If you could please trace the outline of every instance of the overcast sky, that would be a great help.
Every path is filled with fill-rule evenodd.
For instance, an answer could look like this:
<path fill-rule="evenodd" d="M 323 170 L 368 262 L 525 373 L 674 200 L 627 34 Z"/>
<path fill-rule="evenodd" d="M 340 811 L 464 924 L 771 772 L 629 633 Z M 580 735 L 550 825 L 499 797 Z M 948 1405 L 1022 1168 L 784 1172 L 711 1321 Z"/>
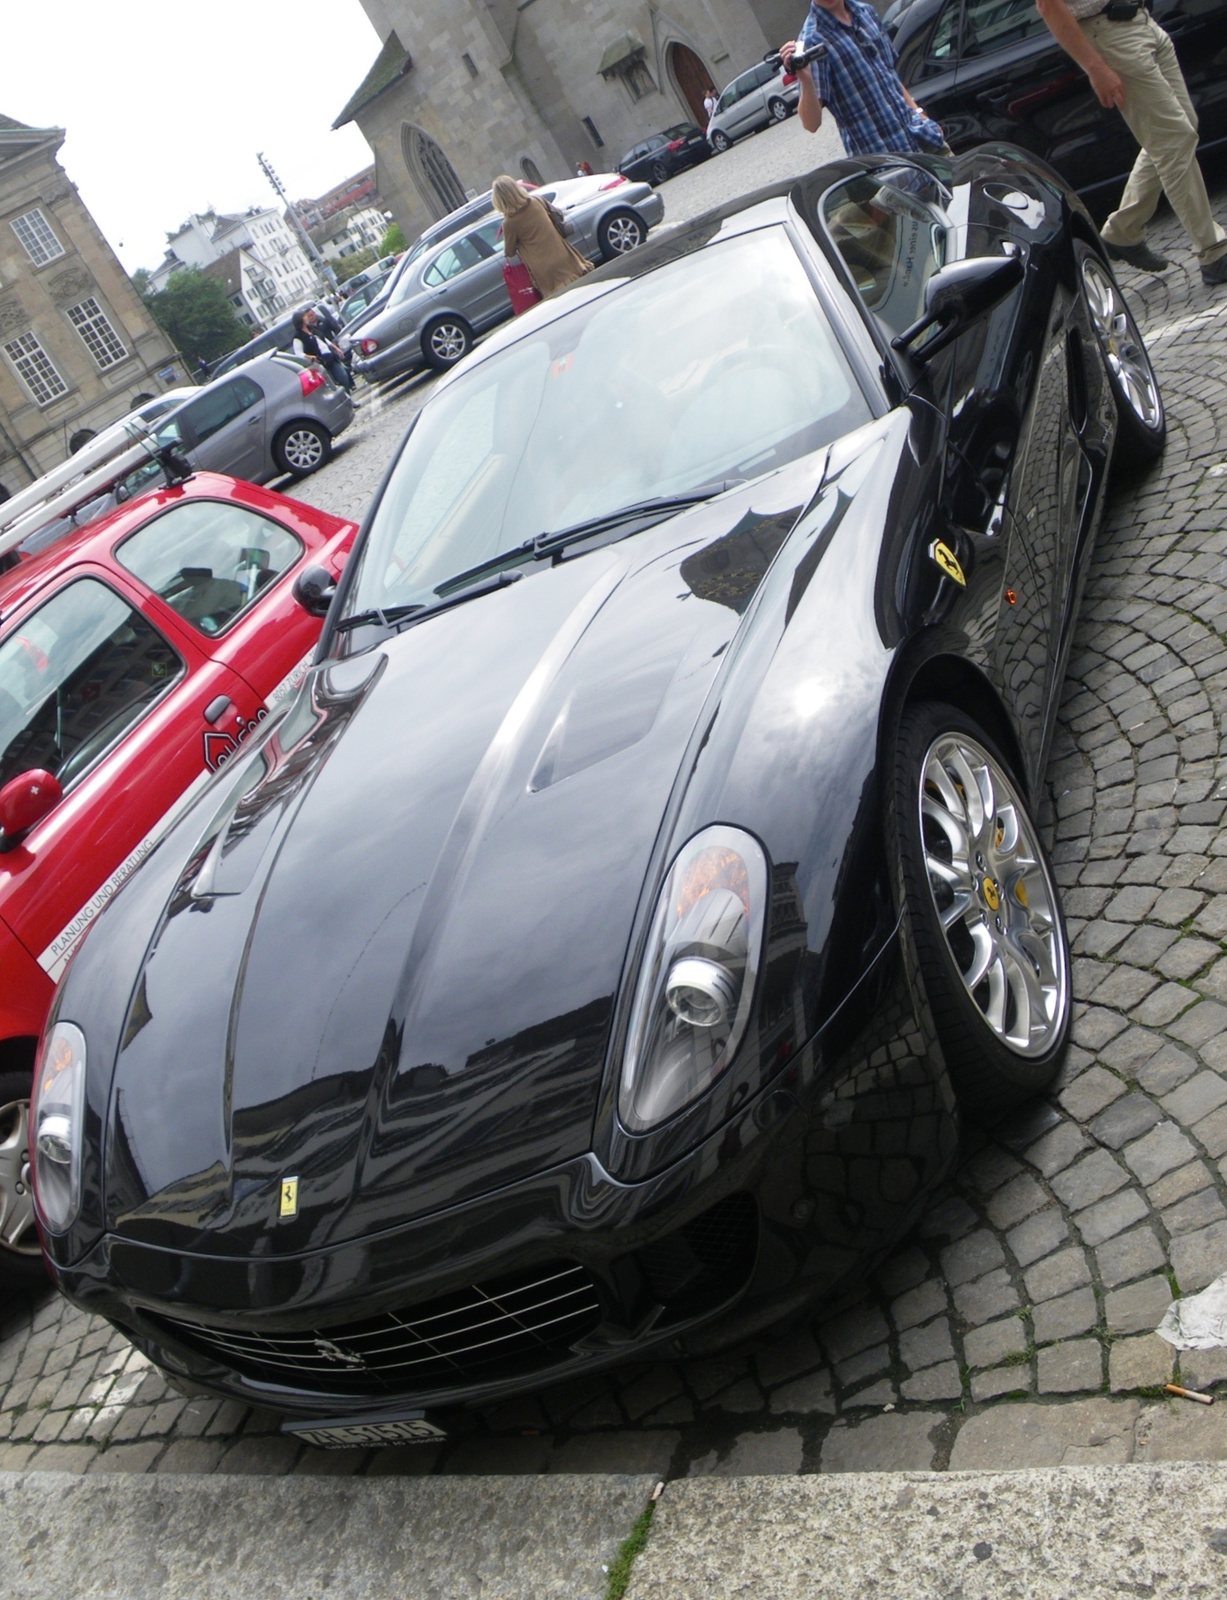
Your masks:
<path fill-rule="evenodd" d="M 59 159 L 128 271 L 159 264 L 167 235 L 191 213 L 213 207 L 234 212 L 276 200 L 255 159 L 263 150 L 293 199 L 315 196 L 372 162 L 372 152 L 353 123 L 334 133 L 330 126 L 379 53 L 380 43 L 357 0 L 207 0 L 207 4 L 129 5 L 110 0 L 59 0 L 54 4 L 6 0 L 0 111 L 28 125 L 68 130 Z"/>

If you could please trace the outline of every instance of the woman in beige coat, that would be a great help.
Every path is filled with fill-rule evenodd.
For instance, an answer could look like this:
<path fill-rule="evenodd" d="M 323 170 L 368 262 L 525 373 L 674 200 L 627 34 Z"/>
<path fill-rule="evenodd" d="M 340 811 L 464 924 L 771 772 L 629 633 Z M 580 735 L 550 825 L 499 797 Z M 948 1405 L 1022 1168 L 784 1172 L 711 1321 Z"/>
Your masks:
<path fill-rule="evenodd" d="M 493 206 L 505 217 L 504 231 L 505 253 L 508 258 L 518 255 L 542 296 L 547 297 L 561 290 L 591 270 L 591 264 L 562 237 L 545 203 L 531 196 L 510 176 L 503 175 L 495 179 L 492 189 Z"/>

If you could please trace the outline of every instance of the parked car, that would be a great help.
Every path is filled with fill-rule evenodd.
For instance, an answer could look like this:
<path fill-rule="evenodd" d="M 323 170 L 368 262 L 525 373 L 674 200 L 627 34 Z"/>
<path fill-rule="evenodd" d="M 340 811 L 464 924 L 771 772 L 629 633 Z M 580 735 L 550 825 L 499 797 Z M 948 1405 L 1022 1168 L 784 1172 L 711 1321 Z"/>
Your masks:
<path fill-rule="evenodd" d="M 212 369 L 211 378 L 217 379 L 261 356 L 289 350 L 296 336 L 292 315 L 287 315 L 264 332 L 220 359 Z"/>
<path fill-rule="evenodd" d="M 357 351 L 352 370 L 377 382 L 426 365 L 442 371 L 455 365 L 471 349 L 476 336 L 513 315 L 503 275 L 502 216 L 488 211 L 483 219 L 426 250 L 402 274 L 380 313 L 364 321 L 349 335 Z M 542 187 L 536 192 L 554 203 L 574 230 L 569 242 L 591 260 L 608 260 L 638 247 L 664 216 L 663 201 L 650 186 L 607 174 L 562 181 Z"/>
<path fill-rule="evenodd" d="M 1086 77 L 1058 45 L 1030 0 L 916 0 L 892 7 L 886 18 L 898 52 L 901 77 L 927 112 L 941 124 L 950 145 L 958 151 L 986 141 L 1010 141 L 1043 158 L 1099 209 L 1112 200 L 1136 158 L 1138 146 L 1116 109 L 1101 107 Z M 1199 120 L 1202 149 L 1227 141 L 1227 86 L 1222 65 L 1227 57 L 1227 0 L 1209 0 L 1193 7 L 1174 0 L 1154 0 L 1153 17 L 1170 32 Z"/>
<path fill-rule="evenodd" d="M 735 139 L 774 123 L 782 122 L 795 111 L 800 99 L 799 81 L 784 70 L 776 55 L 736 77 L 724 90 L 706 131 L 707 140 L 714 151 L 723 153 Z"/>
<path fill-rule="evenodd" d="M 277 354 L 260 358 L 203 387 L 190 390 L 191 399 L 163 417 L 156 430 L 151 450 L 175 446 L 194 470 L 223 472 L 259 485 L 282 475 L 305 476 L 330 460 L 333 439 L 353 421 L 354 407 L 348 393 L 336 386 L 322 368 L 292 356 Z M 162 466 L 151 453 L 151 460 L 68 516 L 60 516 L 33 532 L 20 547 L 25 556 L 45 548 L 75 528 L 82 527 L 166 479 Z"/>
<path fill-rule="evenodd" d="M 627 151 L 618 164 L 618 172 L 631 179 L 659 185 L 676 174 L 709 157 L 712 152 L 702 129 L 691 122 L 678 124 L 637 144 Z"/>
<path fill-rule="evenodd" d="M 389 254 L 349 278 L 342 287 L 342 292 L 348 296 L 386 276 L 393 270 L 399 257 L 395 254 Z"/>
<path fill-rule="evenodd" d="M 35 1106 L 37 1203 L 56 1282 L 79 1306 L 111 1319 L 178 1385 L 286 1413 L 299 1437 L 337 1444 L 440 1433 L 452 1407 L 476 1405 L 623 1361 L 716 1346 L 846 1290 L 922 1213 L 957 1156 L 959 1115 L 994 1117 L 1051 1082 L 1073 1013 L 1067 933 L 1036 815 L 1070 641 L 1115 449 L 1152 461 L 1164 444 L 1163 406 L 1146 352 L 1083 205 L 1044 167 L 996 148 L 948 164 L 907 157 L 848 159 L 677 228 L 502 330 L 436 388 L 398 452 L 339 586 L 314 666 L 291 706 L 254 740 L 228 788 L 198 801 L 97 919 L 67 973 L 46 1037 Z M 1000 205 L 1002 188 L 1036 202 L 1026 214 Z"/>
<path fill-rule="evenodd" d="M 390 271 L 355 291 L 343 301 L 338 314 L 342 323 L 347 325 L 355 321 L 386 289 L 392 276 Z"/>
<path fill-rule="evenodd" d="M 44 1279 L 29 1190 L 29 1098 L 36 1043 L 58 981 L 83 931 L 219 768 L 226 766 L 303 675 L 322 624 L 293 594 L 294 576 L 315 563 L 338 575 L 357 527 L 306 505 L 225 477 L 202 473 L 181 487 L 160 489 L 0 578 L 0 1146 L 0 1283 Z"/>

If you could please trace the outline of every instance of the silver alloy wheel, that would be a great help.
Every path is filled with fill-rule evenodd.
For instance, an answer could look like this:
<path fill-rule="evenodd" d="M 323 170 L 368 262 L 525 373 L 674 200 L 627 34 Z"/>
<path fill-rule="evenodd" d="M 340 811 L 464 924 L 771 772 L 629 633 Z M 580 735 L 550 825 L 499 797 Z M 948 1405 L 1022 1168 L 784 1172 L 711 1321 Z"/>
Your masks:
<path fill-rule="evenodd" d="M 719 153 L 725 152 L 729 147 L 730 142 L 726 134 L 721 130 L 717 130 L 712 136 L 712 144 L 715 150 Z"/>
<path fill-rule="evenodd" d="M 1141 336 L 1122 296 L 1111 276 L 1098 259 L 1088 254 L 1082 261 L 1081 271 L 1088 306 L 1106 361 L 1122 395 L 1140 422 L 1148 429 L 1159 429 L 1162 417 L 1162 409 L 1156 380 Z"/>
<path fill-rule="evenodd" d="M 430 333 L 430 346 L 433 353 L 440 361 L 454 363 L 464 355 L 466 347 L 466 335 L 464 330 L 458 323 L 444 322 L 436 326 Z"/>
<path fill-rule="evenodd" d="M 324 443 L 313 429 L 293 428 L 285 437 L 282 445 L 283 455 L 290 470 L 297 473 L 311 472 L 321 464 L 324 454 Z"/>
<path fill-rule="evenodd" d="M 988 1027 L 1015 1055 L 1042 1057 L 1060 1036 L 1069 1002 L 1063 928 L 1056 910 L 1056 892 L 1031 819 L 1005 770 L 977 741 L 960 732 L 941 735 L 930 748 L 923 763 L 919 797 L 920 821 L 927 876 L 947 946 L 967 992 Z"/>
<path fill-rule="evenodd" d="M 610 219 L 605 230 L 608 248 L 616 254 L 624 254 L 638 247 L 644 236 L 643 225 L 635 218 L 628 215 L 617 215 Z"/>
<path fill-rule="evenodd" d="M 40 1250 L 35 1224 L 30 1177 L 29 1124 L 29 1101 L 19 1100 L 0 1107 L 0 1260 L 6 1251 L 24 1257 L 38 1257 Z"/>
<path fill-rule="evenodd" d="M 781 99 L 775 98 L 768 105 L 769 114 L 773 121 L 779 123 L 787 119 L 788 113 L 788 105 Z"/>

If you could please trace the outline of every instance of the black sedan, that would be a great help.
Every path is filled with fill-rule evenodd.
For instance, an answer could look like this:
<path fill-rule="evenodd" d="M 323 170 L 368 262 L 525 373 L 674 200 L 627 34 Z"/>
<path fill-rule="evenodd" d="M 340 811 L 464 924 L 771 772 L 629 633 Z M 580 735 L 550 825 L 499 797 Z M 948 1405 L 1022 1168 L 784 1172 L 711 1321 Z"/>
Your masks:
<path fill-rule="evenodd" d="M 1139 150 L 1119 111 L 1102 108 L 1084 73 L 1058 45 L 1031 0 L 897 0 L 885 16 L 900 57 L 900 75 L 929 114 L 942 124 L 948 143 L 958 151 L 986 141 L 1010 141 L 1045 159 L 1076 189 L 1102 208 L 1113 201 Z M 1227 141 L 1227 0 L 1153 0 L 1153 16 L 1171 35 L 1198 116 L 1202 149 Z"/>
<path fill-rule="evenodd" d="M 1034 815 L 1081 589 L 1117 444 L 1137 463 L 1162 449 L 1164 412 L 1147 356 L 1082 204 L 1046 170 L 1001 149 L 957 160 L 848 159 L 701 219 L 596 272 L 495 335 L 438 387 L 401 445 L 335 595 L 322 571 L 299 581 L 303 602 L 329 611 L 319 654 L 302 690 L 169 831 L 93 925 L 60 988 L 42 1053 L 33 1117 L 38 1211 L 56 1281 L 76 1303 L 107 1316 L 180 1385 L 277 1409 L 328 1442 L 417 1436 L 469 1405 L 660 1349 L 707 1350 L 844 1290 L 913 1223 L 955 1159 L 961 1115 L 991 1119 L 1051 1081 L 1071 1026 L 1070 964 L 1062 912 Z"/>
<path fill-rule="evenodd" d="M 617 171 L 630 179 L 658 185 L 680 172 L 709 158 L 712 153 L 703 130 L 693 123 L 682 123 L 649 137 L 626 152 L 618 163 Z"/>

